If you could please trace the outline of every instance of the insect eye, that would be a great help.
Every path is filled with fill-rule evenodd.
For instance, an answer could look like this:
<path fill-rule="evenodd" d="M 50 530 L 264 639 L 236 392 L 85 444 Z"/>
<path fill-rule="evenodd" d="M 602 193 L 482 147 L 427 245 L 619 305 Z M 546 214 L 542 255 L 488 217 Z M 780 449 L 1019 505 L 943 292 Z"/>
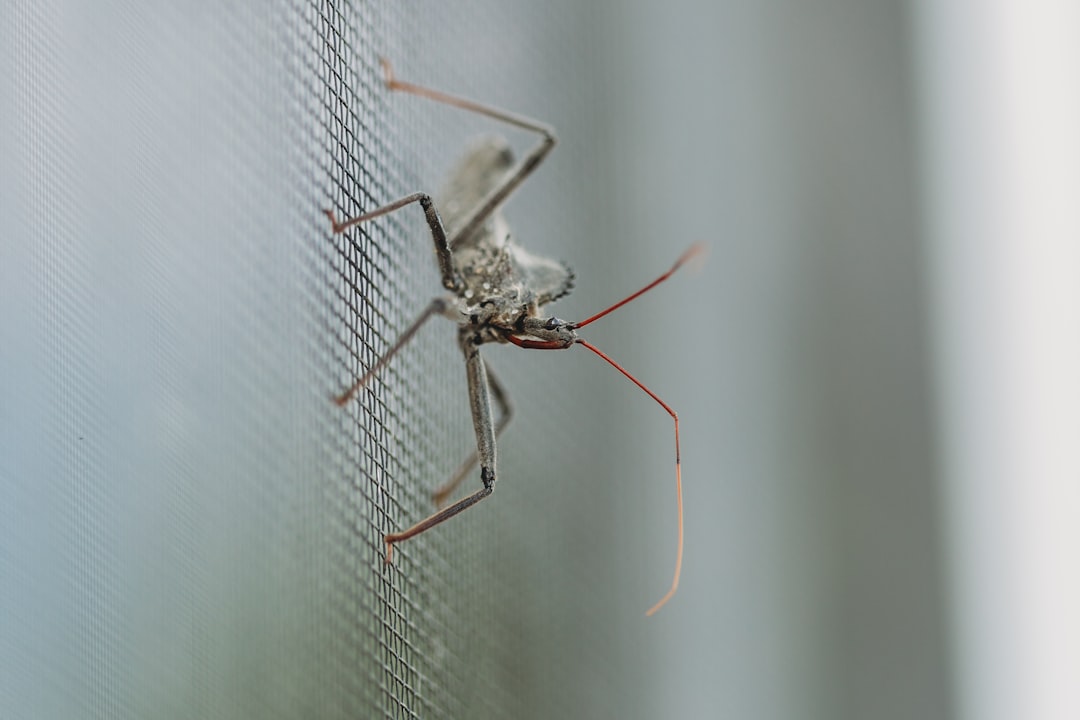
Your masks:
<path fill-rule="evenodd" d="M 547 320 L 545 327 L 549 330 L 557 330 L 562 324 L 564 322 L 555 317 L 552 317 Z"/>

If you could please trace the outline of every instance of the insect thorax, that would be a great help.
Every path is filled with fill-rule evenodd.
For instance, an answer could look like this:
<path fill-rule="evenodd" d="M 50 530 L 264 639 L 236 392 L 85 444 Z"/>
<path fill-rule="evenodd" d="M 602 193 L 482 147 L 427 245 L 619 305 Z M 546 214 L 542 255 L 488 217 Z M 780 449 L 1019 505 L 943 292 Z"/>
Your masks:
<path fill-rule="evenodd" d="M 509 330 L 520 328 L 521 318 L 538 316 L 544 306 L 569 293 L 572 288 L 573 273 L 565 264 L 528 253 L 505 232 L 505 223 L 496 220 L 482 230 L 488 236 L 479 242 L 469 243 L 454 252 L 455 267 L 464 284 L 464 288 L 459 295 L 458 309 L 462 316 L 461 321 L 472 325 L 490 325 Z M 487 240 L 497 237 L 491 230 L 501 231 L 502 242 L 497 245 Z"/>

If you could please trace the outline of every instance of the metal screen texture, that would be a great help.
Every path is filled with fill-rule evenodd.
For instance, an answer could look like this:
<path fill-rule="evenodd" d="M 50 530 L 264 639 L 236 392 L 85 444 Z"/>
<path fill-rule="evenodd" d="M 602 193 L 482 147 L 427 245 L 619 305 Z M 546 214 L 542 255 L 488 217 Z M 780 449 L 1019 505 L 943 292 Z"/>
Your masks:
<path fill-rule="evenodd" d="M 237 717 L 287 718 L 602 717 L 641 707 L 640 641 L 621 638 L 616 627 L 639 618 L 664 578 L 633 578 L 629 599 L 612 562 L 609 497 L 599 461 L 615 431 L 566 420 L 566 412 L 595 412 L 605 399 L 565 362 L 498 349 L 487 357 L 511 390 L 517 414 L 500 445 L 500 490 L 476 509 L 397 548 L 394 565 L 384 567 L 382 533 L 406 527 L 432 510 L 430 495 L 473 447 L 462 360 L 450 325 L 436 320 L 344 409 L 330 399 L 380 356 L 440 287 L 422 214 L 411 208 L 334 237 L 320 208 L 354 214 L 418 190 L 436 191 L 469 137 L 496 129 L 491 123 L 384 89 L 377 57 L 389 57 L 402 76 L 554 122 L 564 143 L 508 208 L 510 222 L 532 249 L 573 260 L 600 254 L 578 241 L 599 229 L 579 199 L 594 182 L 584 148 L 602 131 L 587 106 L 592 17 L 575 3 L 310 3 L 287 1 L 162 8 L 134 2 L 8 4 L 0 22 L 0 313 L 0 715 L 6 718 Z M 597 305 L 599 294 L 582 288 L 579 309 Z M 504 130 L 522 150 L 531 139 Z"/>

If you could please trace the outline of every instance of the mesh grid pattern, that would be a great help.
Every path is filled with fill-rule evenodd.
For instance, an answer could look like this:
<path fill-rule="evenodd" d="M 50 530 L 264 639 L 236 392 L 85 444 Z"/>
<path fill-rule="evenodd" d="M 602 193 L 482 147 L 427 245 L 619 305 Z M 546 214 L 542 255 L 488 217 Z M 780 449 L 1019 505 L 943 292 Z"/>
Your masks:
<path fill-rule="evenodd" d="M 573 2 L 546 11 L 526 3 L 392 8 L 283 0 L 197 13 L 145 9 L 138 3 L 109 3 L 93 9 L 23 2 L 5 11 L 0 38 L 5 94 L 0 228 L 3 232 L 2 285 L 0 448 L 0 715 L 7 717 L 454 717 L 605 716 L 635 705 L 633 662 L 618 647 L 613 623 L 599 623 L 617 585 L 607 574 L 601 485 L 581 486 L 594 469 L 543 382 L 547 358 L 493 359 L 520 413 L 500 444 L 500 484 L 517 483 L 444 527 L 398 546 L 393 567 L 384 567 L 381 536 L 431 512 L 430 490 L 448 476 L 473 444 L 461 356 L 446 323 L 434 322 L 344 410 L 328 399 L 378 358 L 440 286 L 420 211 L 406 210 L 338 237 L 330 237 L 321 206 L 351 215 L 419 189 L 435 191 L 473 120 L 384 92 L 376 55 L 400 59 L 403 74 L 476 97 L 533 98 L 525 113 L 545 107 L 533 97 L 555 84 L 537 68 L 561 47 L 559 30 L 584 21 Z M 553 194 L 551 181 L 539 181 L 537 206 L 514 206 L 529 223 Z M 551 447 L 565 447 L 561 467 L 576 467 L 576 475 L 547 470 Z M 468 73 L 479 64 L 505 85 L 489 89 Z M 476 57 L 464 58 L 465 38 L 502 38 L 507 44 L 478 43 Z M 564 235 L 573 213 L 551 225 Z M 629 605 L 636 619 L 650 597 Z"/>

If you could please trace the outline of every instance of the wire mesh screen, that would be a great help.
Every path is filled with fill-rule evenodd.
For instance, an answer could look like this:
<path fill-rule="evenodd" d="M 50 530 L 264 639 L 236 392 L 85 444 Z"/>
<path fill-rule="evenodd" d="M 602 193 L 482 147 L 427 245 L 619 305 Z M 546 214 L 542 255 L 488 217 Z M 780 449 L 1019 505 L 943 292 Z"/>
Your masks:
<path fill-rule="evenodd" d="M 0 22 L 1 125 L 0 210 L 0 714 L 6 717 L 495 717 L 612 716 L 641 706 L 639 658 L 648 639 L 620 637 L 617 628 L 640 617 L 663 577 L 620 584 L 607 484 L 596 456 L 610 449 L 612 428 L 565 420 L 566 412 L 597 414 L 605 399 L 565 362 L 498 349 L 488 357 L 510 389 L 519 413 L 500 443 L 500 492 L 474 510 L 397 548 L 393 566 L 384 565 L 383 533 L 403 529 L 432 510 L 431 493 L 474 447 L 463 365 L 452 325 L 433 322 L 344 409 L 330 399 L 373 363 L 441 287 L 421 212 L 410 208 L 334 237 L 320 208 L 355 214 L 418 190 L 435 191 L 468 138 L 494 129 L 491 124 L 385 90 L 377 57 L 392 58 L 402 76 L 555 122 L 564 143 L 508 211 L 527 245 L 546 254 L 599 263 L 580 240 L 600 232 L 582 199 L 596 180 L 588 146 L 603 130 L 588 108 L 590 47 L 597 22 L 575 3 L 477 2 L 458 4 L 251 3 L 200 10 L 149 8 L 140 3 L 14 3 Z M 595 308 L 601 295 L 582 288 L 578 308 Z"/>

